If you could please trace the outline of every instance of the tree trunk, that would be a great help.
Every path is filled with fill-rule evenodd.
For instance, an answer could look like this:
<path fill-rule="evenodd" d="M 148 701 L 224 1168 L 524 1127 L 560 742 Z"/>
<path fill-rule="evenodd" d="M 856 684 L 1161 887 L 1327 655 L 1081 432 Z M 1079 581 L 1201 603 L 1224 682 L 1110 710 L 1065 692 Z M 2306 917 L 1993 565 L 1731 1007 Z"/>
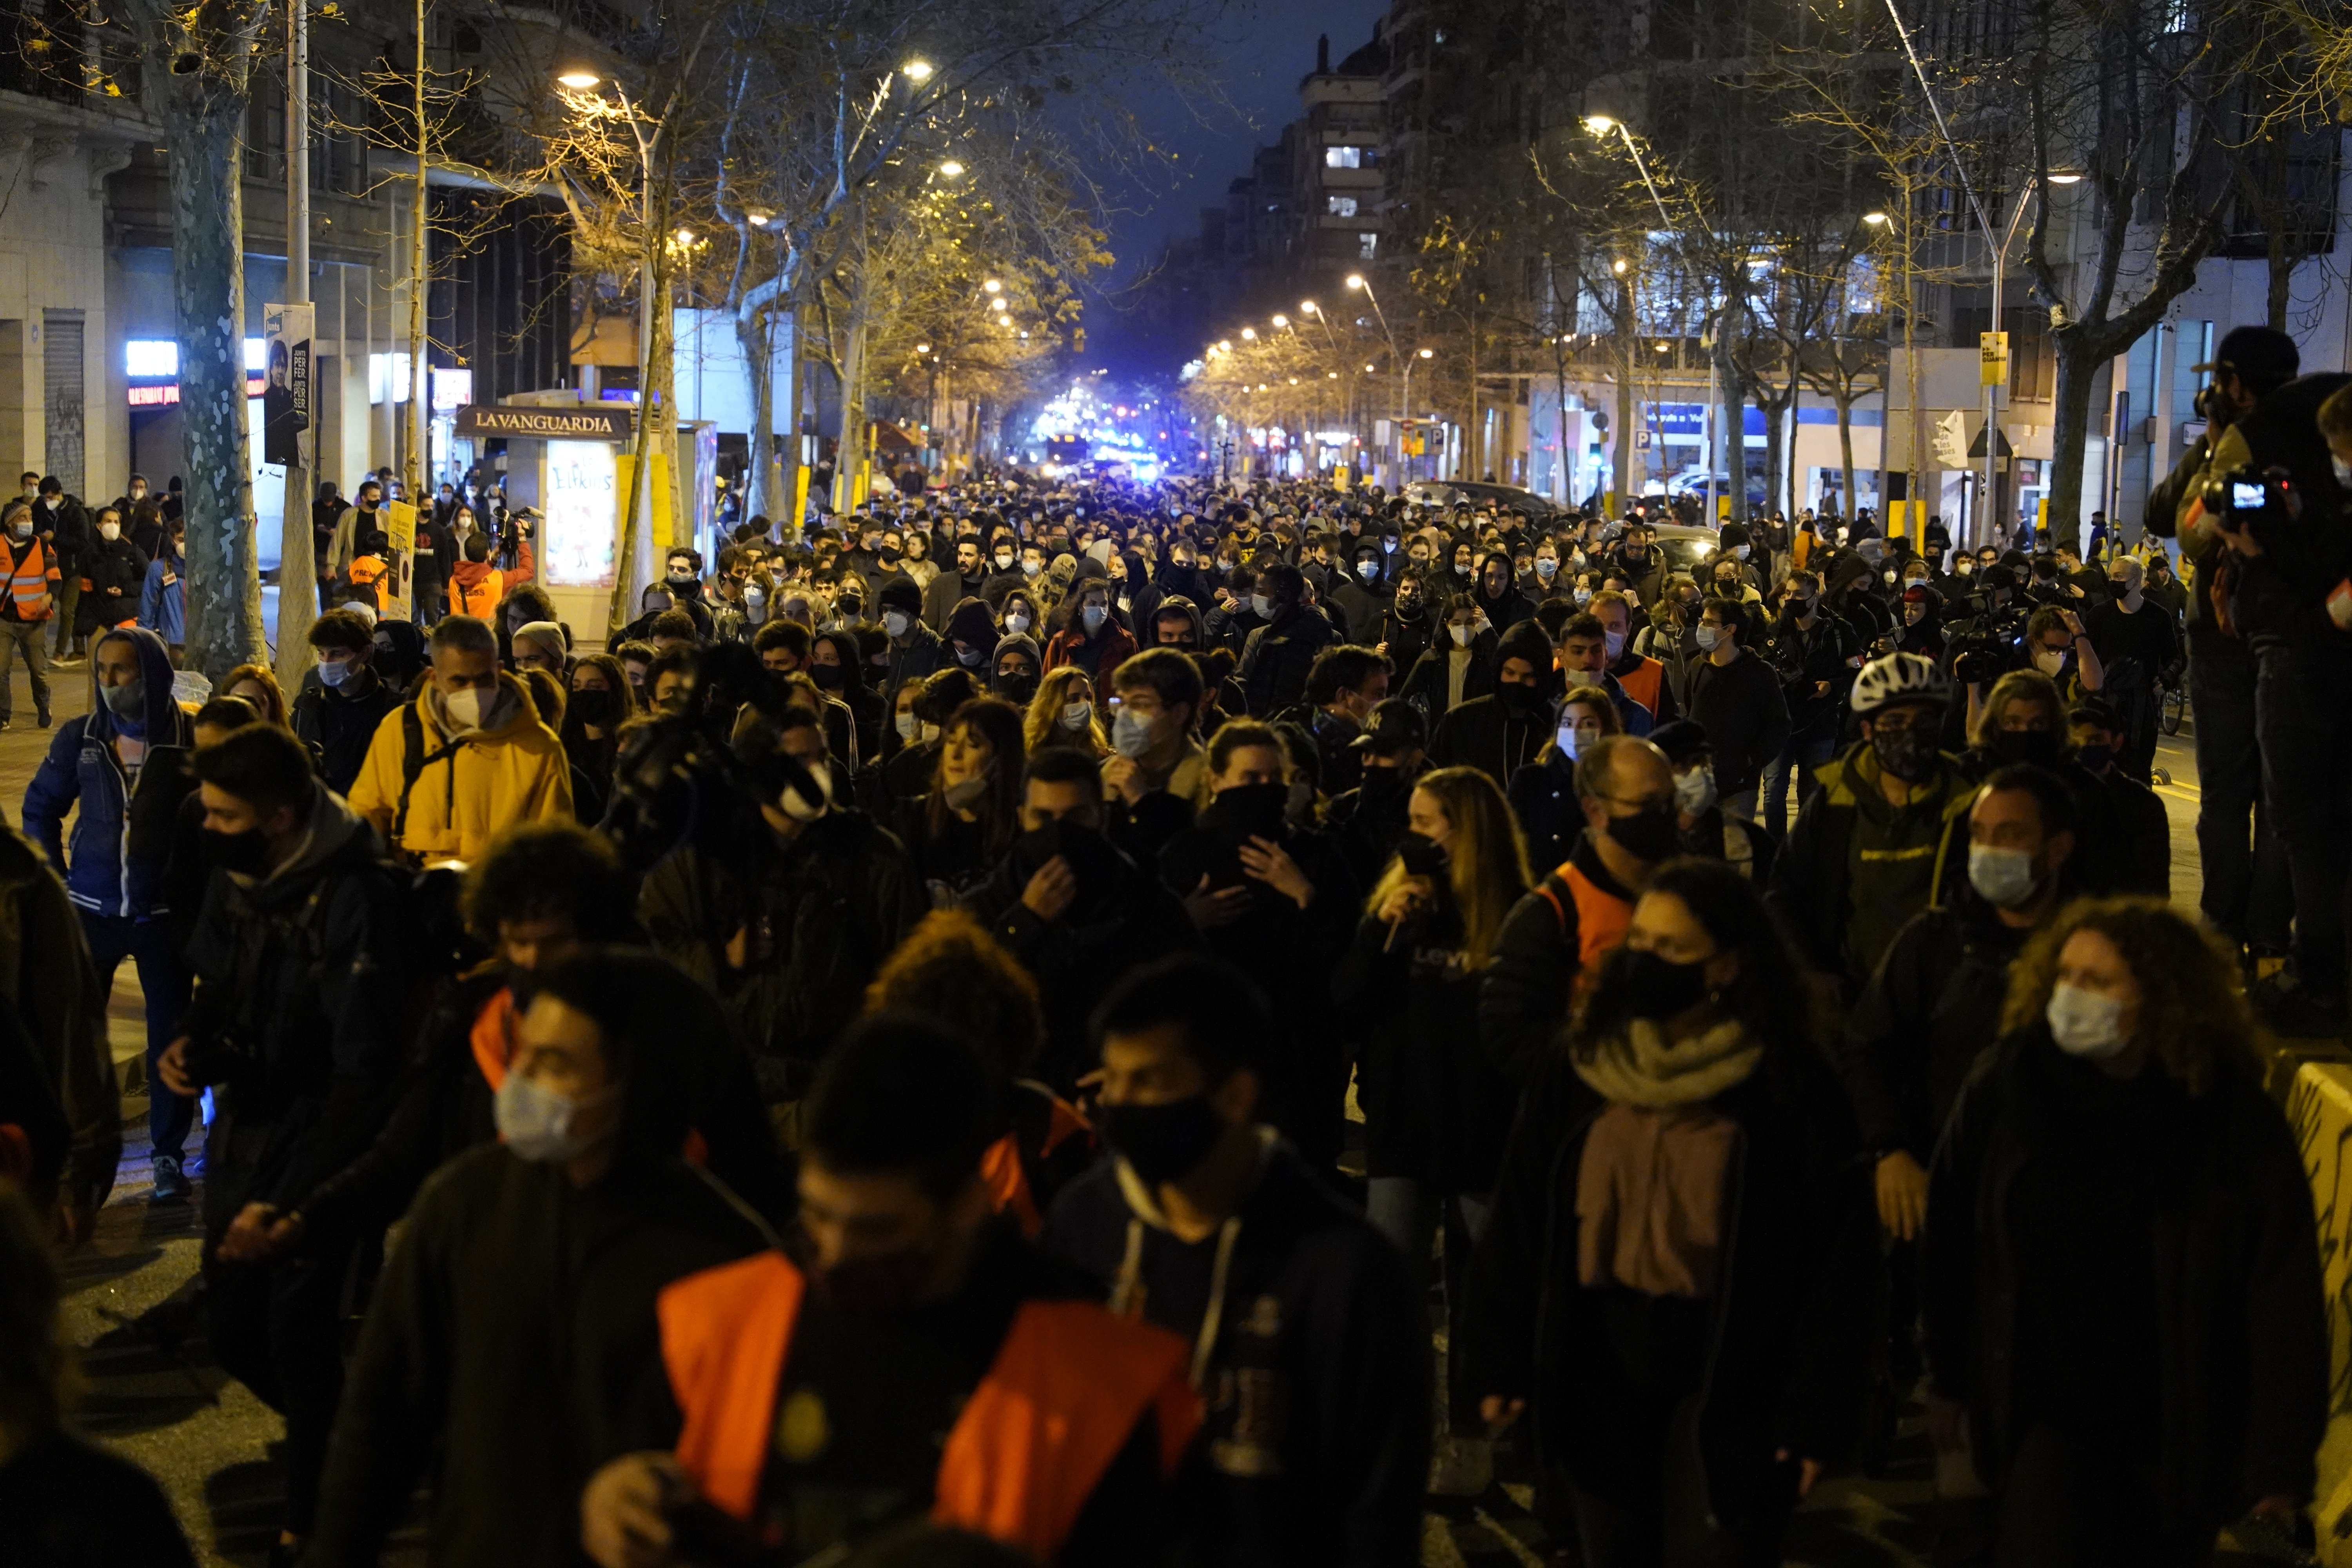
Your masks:
<path fill-rule="evenodd" d="M 866 329 L 861 310 L 851 319 L 841 376 L 841 401 L 834 501 L 835 512 L 847 512 L 856 500 L 856 479 L 866 456 L 864 390 Z"/>
<path fill-rule="evenodd" d="M 2063 329 L 2053 333 L 2057 363 L 2051 472 L 2045 489 L 2049 507 L 2049 526 L 2053 541 L 2080 544 L 2080 500 L 2092 395 L 2100 365 L 2113 355 L 2104 342 Z"/>
<path fill-rule="evenodd" d="M 1729 493 L 1728 520 L 1745 526 L 1750 516 L 1746 495 L 1744 409 L 1736 367 L 1729 348 L 1728 312 L 1718 325 L 1713 351 L 1717 373 L 1721 437 L 1719 441 Z M 1715 526 L 1716 519 L 1706 519 L 1707 526 Z"/>
<path fill-rule="evenodd" d="M 1853 517 L 1859 512 L 1858 493 L 1853 447 L 1851 416 L 1852 398 L 1850 379 L 1841 378 L 1835 399 L 1841 450 L 1843 515 Z M 1883 517 L 1880 529 L 1884 532 Z"/>
<path fill-rule="evenodd" d="M 235 60 L 233 85 L 197 75 L 165 77 L 163 112 L 171 159 L 173 289 L 186 473 L 186 662 L 216 681 L 237 664 L 266 661 L 250 467 L 243 340 L 246 309 L 241 238 L 242 208 L 240 148 L 247 62 Z"/>

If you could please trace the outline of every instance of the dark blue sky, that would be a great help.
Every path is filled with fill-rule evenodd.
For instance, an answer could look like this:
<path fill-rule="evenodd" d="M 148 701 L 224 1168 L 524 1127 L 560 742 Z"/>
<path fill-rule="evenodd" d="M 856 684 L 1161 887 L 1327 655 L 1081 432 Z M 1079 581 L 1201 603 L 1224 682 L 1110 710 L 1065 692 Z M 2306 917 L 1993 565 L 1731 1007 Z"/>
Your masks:
<path fill-rule="evenodd" d="M 1190 107 L 1171 90 L 1143 95 L 1133 107 L 1148 136 L 1178 153 L 1175 180 L 1152 189 L 1118 192 L 1121 211 L 1112 217 L 1110 248 L 1118 258 L 1117 279 L 1123 282 L 1157 259 L 1169 239 L 1195 231 L 1201 206 L 1220 204 L 1231 180 L 1247 172 L 1254 149 L 1271 141 L 1299 113 L 1298 82 L 1315 68 L 1318 35 L 1328 33 L 1335 63 L 1370 38 L 1374 22 L 1389 9 L 1387 0 L 1236 0 L 1215 30 L 1211 51 L 1230 107 L 1206 103 Z"/>

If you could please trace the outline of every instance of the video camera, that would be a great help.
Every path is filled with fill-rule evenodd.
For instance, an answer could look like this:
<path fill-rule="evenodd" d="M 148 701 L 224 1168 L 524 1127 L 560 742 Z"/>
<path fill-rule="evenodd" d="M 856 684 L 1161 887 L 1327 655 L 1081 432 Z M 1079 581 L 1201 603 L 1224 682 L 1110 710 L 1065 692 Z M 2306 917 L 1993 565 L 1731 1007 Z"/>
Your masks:
<path fill-rule="evenodd" d="M 1971 611 L 1969 618 L 1952 625 L 1946 643 L 1953 679 L 1964 685 L 1989 683 L 2025 663 L 2021 643 L 2031 613 L 2027 606 L 2016 604 L 1992 608 L 1987 595 L 1978 593 L 1960 602 Z"/>
<path fill-rule="evenodd" d="M 2259 470 L 2248 464 L 2224 473 L 2210 474 L 2204 481 L 2201 498 L 2204 510 L 2224 532 L 2237 532 L 2259 517 L 2288 518 L 2300 502 L 2288 470 L 2275 467 Z"/>

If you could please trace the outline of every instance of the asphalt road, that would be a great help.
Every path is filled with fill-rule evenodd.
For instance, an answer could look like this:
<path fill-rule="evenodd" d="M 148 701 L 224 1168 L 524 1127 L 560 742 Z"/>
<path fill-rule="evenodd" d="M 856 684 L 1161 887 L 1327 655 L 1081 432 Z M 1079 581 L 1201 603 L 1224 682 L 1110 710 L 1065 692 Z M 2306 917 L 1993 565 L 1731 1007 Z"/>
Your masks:
<path fill-rule="evenodd" d="M 126 1152 L 115 1191 L 91 1241 L 68 1260 L 67 1323 L 72 1342 L 80 1348 L 87 1387 L 79 1413 L 84 1429 L 152 1471 L 167 1488 L 203 1563 L 256 1568 L 274 1538 L 278 1492 L 270 1455 L 280 1424 L 245 1387 L 224 1377 L 205 1350 L 194 1301 L 200 1237 L 194 1205 L 151 1207 L 141 1049 L 142 1036 L 135 977 L 125 966 L 110 1007 L 116 1057 L 126 1089 Z M 1924 1568 L 1933 1532 L 1928 1458 L 1916 1408 L 1900 1416 L 1867 1473 L 1827 1481 L 1799 1514 L 1786 1561 L 1822 1568 Z M 1545 1563 L 1545 1535 L 1516 1455 L 1503 1455 L 1496 1483 L 1477 1498 L 1435 1503 L 1425 1518 L 1423 1562 L 1434 1568 Z M 2200 884 L 2193 832 L 2196 795 L 2194 761 L 2186 737 L 2159 746 L 2158 762 L 2174 781 L 2160 789 L 2173 821 L 2173 899 L 2193 910 Z M 0 806 L 16 822 L 23 793 L 51 736 L 35 728 L 22 665 L 14 668 L 16 727 L 0 735 Z M 53 712 L 60 721 L 89 707 L 87 667 L 58 672 Z M 386 1562 L 421 1564 L 424 1556 L 413 1534 L 398 1542 Z"/>

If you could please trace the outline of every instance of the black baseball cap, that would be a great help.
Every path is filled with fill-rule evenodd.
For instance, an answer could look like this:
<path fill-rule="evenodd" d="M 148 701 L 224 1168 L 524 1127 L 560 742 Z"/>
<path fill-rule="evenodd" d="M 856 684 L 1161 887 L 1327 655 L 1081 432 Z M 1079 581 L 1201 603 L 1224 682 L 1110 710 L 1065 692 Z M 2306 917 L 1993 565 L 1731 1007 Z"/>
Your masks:
<path fill-rule="evenodd" d="M 1666 755 L 1670 763 L 1678 767 L 1697 756 L 1711 754 L 1714 749 L 1703 723 L 1691 720 L 1677 720 L 1658 727 L 1647 738 Z"/>
<path fill-rule="evenodd" d="M 1427 723 L 1420 710 L 1405 699 L 1387 699 L 1375 706 L 1361 733 L 1350 742 L 1351 747 L 1376 751 L 1384 755 L 1427 748 L 1428 736 Z"/>
<path fill-rule="evenodd" d="M 2234 328 L 2223 337 L 2211 361 L 2191 366 L 2192 372 L 2204 373 L 2228 369 L 2246 382 L 2268 385 L 2282 383 L 2297 375 L 2300 364 L 2299 348 L 2286 332 L 2266 326 L 2250 325 Z"/>

